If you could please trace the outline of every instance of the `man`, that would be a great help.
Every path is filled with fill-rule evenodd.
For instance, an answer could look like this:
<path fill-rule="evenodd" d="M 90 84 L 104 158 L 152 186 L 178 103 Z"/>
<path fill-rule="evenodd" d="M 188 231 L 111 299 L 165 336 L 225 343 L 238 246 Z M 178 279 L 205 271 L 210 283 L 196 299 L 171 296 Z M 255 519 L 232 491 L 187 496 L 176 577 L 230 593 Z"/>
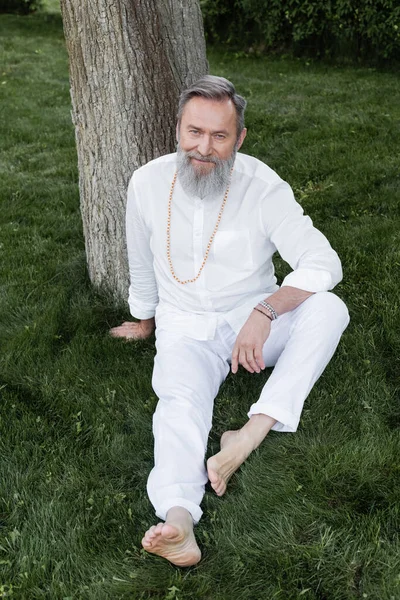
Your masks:
<path fill-rule="evenodd" d="M 150 337 L 156 325 L 156 353 L 153 376 L 153 387 L 159 399 L 153 422 L 155 445 L 155 465 L 148 479 L 148 495 L 162 521 L 145 532 L 142 544 L 146 550 L 164 557 L 178 566 L 191 566 L 201 559 L 192 526 L 202 517 L 200 506 L 207 478 L 218 495 L 224 494 L 229 478 L 272 429 L 279 431 L 296 431 L 305 398 L 331 358 L 349 319 L 345 304 L 330 291 L 342 278 L 339 257 L 295 201 L 289 185 L 267 166 L 253 157 L 237 153 L 245 138 L 244 118 L 245 100 L 237 95 L 232 84 L 223 77 L 205 76 L 181 94 L 177 127 L 178 152 L 152 161 L 135 172 L 129 184 L 127 211 L 127 241 L 131 280 L 129 299 L 131 314 L 140 321 L 111 329 L 112 336 L 133 339 Z M 229 371 L 236 373 L 240 364 L 251 373 L 259 373 L 267 366 L 275 366 L 259 398 L 250 408 L 248 421 L 240 430 L 225 432 L 221 440 L 221 450 L 204 465 L 204 457 L 212 419 L 213 401 Z M 271 256 L 277 250 L 293 269 L 278 288 Z"/>

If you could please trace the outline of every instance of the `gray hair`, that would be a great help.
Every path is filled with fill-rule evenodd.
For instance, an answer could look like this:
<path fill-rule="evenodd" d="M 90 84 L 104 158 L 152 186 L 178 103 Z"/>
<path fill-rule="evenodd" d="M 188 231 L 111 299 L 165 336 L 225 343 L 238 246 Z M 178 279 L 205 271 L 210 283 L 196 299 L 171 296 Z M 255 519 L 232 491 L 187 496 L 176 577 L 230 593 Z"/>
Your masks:
<path fill-rule="evenodd" d="M 247 102 L 243 97 L 237 94 L 234 85 L 228 80 L 222 77 L 207 75 L 197 81 L 181 93 L 178 108 L 178 124 L 180 124 L 184 108 L 188 101 L 194 97 L 200 97 L 211 100 L 218 101 L 222 101 L 229 98 L 235 106 L 237 117 L 237 137 L 238 139 L 244 127 L 244 113 Z"/>

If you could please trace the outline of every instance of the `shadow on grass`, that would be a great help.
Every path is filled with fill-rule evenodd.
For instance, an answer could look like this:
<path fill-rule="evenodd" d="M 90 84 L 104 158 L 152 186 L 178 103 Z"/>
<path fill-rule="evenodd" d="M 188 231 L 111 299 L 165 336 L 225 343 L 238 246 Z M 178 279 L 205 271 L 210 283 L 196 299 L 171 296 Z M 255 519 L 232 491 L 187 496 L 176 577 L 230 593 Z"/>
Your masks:
<path fill-rule="evenodd" d="M 63 37 L 63 27 L 61 14 L 51 14 L 39 12 L 32 15 L 1 14 L 0 27 L 0 34 L 3 39 L 12 39 L 15 35 L 35 36 L 53 39 Z"/>

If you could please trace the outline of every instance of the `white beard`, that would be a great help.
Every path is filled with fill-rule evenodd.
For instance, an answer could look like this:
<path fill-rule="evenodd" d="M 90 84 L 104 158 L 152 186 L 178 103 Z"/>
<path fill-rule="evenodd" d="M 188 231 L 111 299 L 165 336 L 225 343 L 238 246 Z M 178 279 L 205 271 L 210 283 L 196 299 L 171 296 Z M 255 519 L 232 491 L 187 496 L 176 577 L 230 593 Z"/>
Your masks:
<path fill-rule="evenodd" d="M 229 183 L 232 168 L 234 164 L 237 151 L 235 147 L 231 155 L 228 159 L 222 160 L 216 157 L 204 157 L 196 151 L 185 152 L 178 143 L 177 154 L 177 168 L 178 178 L 182 187 L 186 194 L 203 198 L 209 195 L 214 197 L 219 195 L 225 191 Z M 207 166 L 205 169 L 193 167 L 190 158 L 194 158 L 208 162 L 212 162 L 215 166 L 210 169 Z"/>

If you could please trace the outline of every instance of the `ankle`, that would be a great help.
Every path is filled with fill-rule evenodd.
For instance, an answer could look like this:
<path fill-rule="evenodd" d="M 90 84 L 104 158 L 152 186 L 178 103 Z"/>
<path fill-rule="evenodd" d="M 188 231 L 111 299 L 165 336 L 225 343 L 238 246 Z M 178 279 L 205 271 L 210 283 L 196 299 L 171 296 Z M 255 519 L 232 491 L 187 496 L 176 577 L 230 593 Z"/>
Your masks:
<path fill-rule="evenodd" d="M 251 453 L 256 448 L 258 444 L 255 443 L 254 437 L 249 429 L 244 426 L 239 430 L 237 431 L 236 446 L 236 450 L 237 454 L 241 454 L 242 460 L 246 460 Z"/>
<path fill-rule="evenodd" d="M 243 436 L 243 438 L 248 440 L 248 444 L 252 451 L 258 447 L 265 438 L 273 426 L 277 421 L 268 415 L 260 414 L 256 414 L 251 416 L 248 422 L 244 425 L 240 431 Z"/>
<path fill-rule="evenodd" d="M 178 523 L 186 525 L 193 527 L 193 519 L 191 514 L 188 510 L 183 507 L 178 506 L 174 506 L 169 509 L 166 516 L 166 523 Z"/>

